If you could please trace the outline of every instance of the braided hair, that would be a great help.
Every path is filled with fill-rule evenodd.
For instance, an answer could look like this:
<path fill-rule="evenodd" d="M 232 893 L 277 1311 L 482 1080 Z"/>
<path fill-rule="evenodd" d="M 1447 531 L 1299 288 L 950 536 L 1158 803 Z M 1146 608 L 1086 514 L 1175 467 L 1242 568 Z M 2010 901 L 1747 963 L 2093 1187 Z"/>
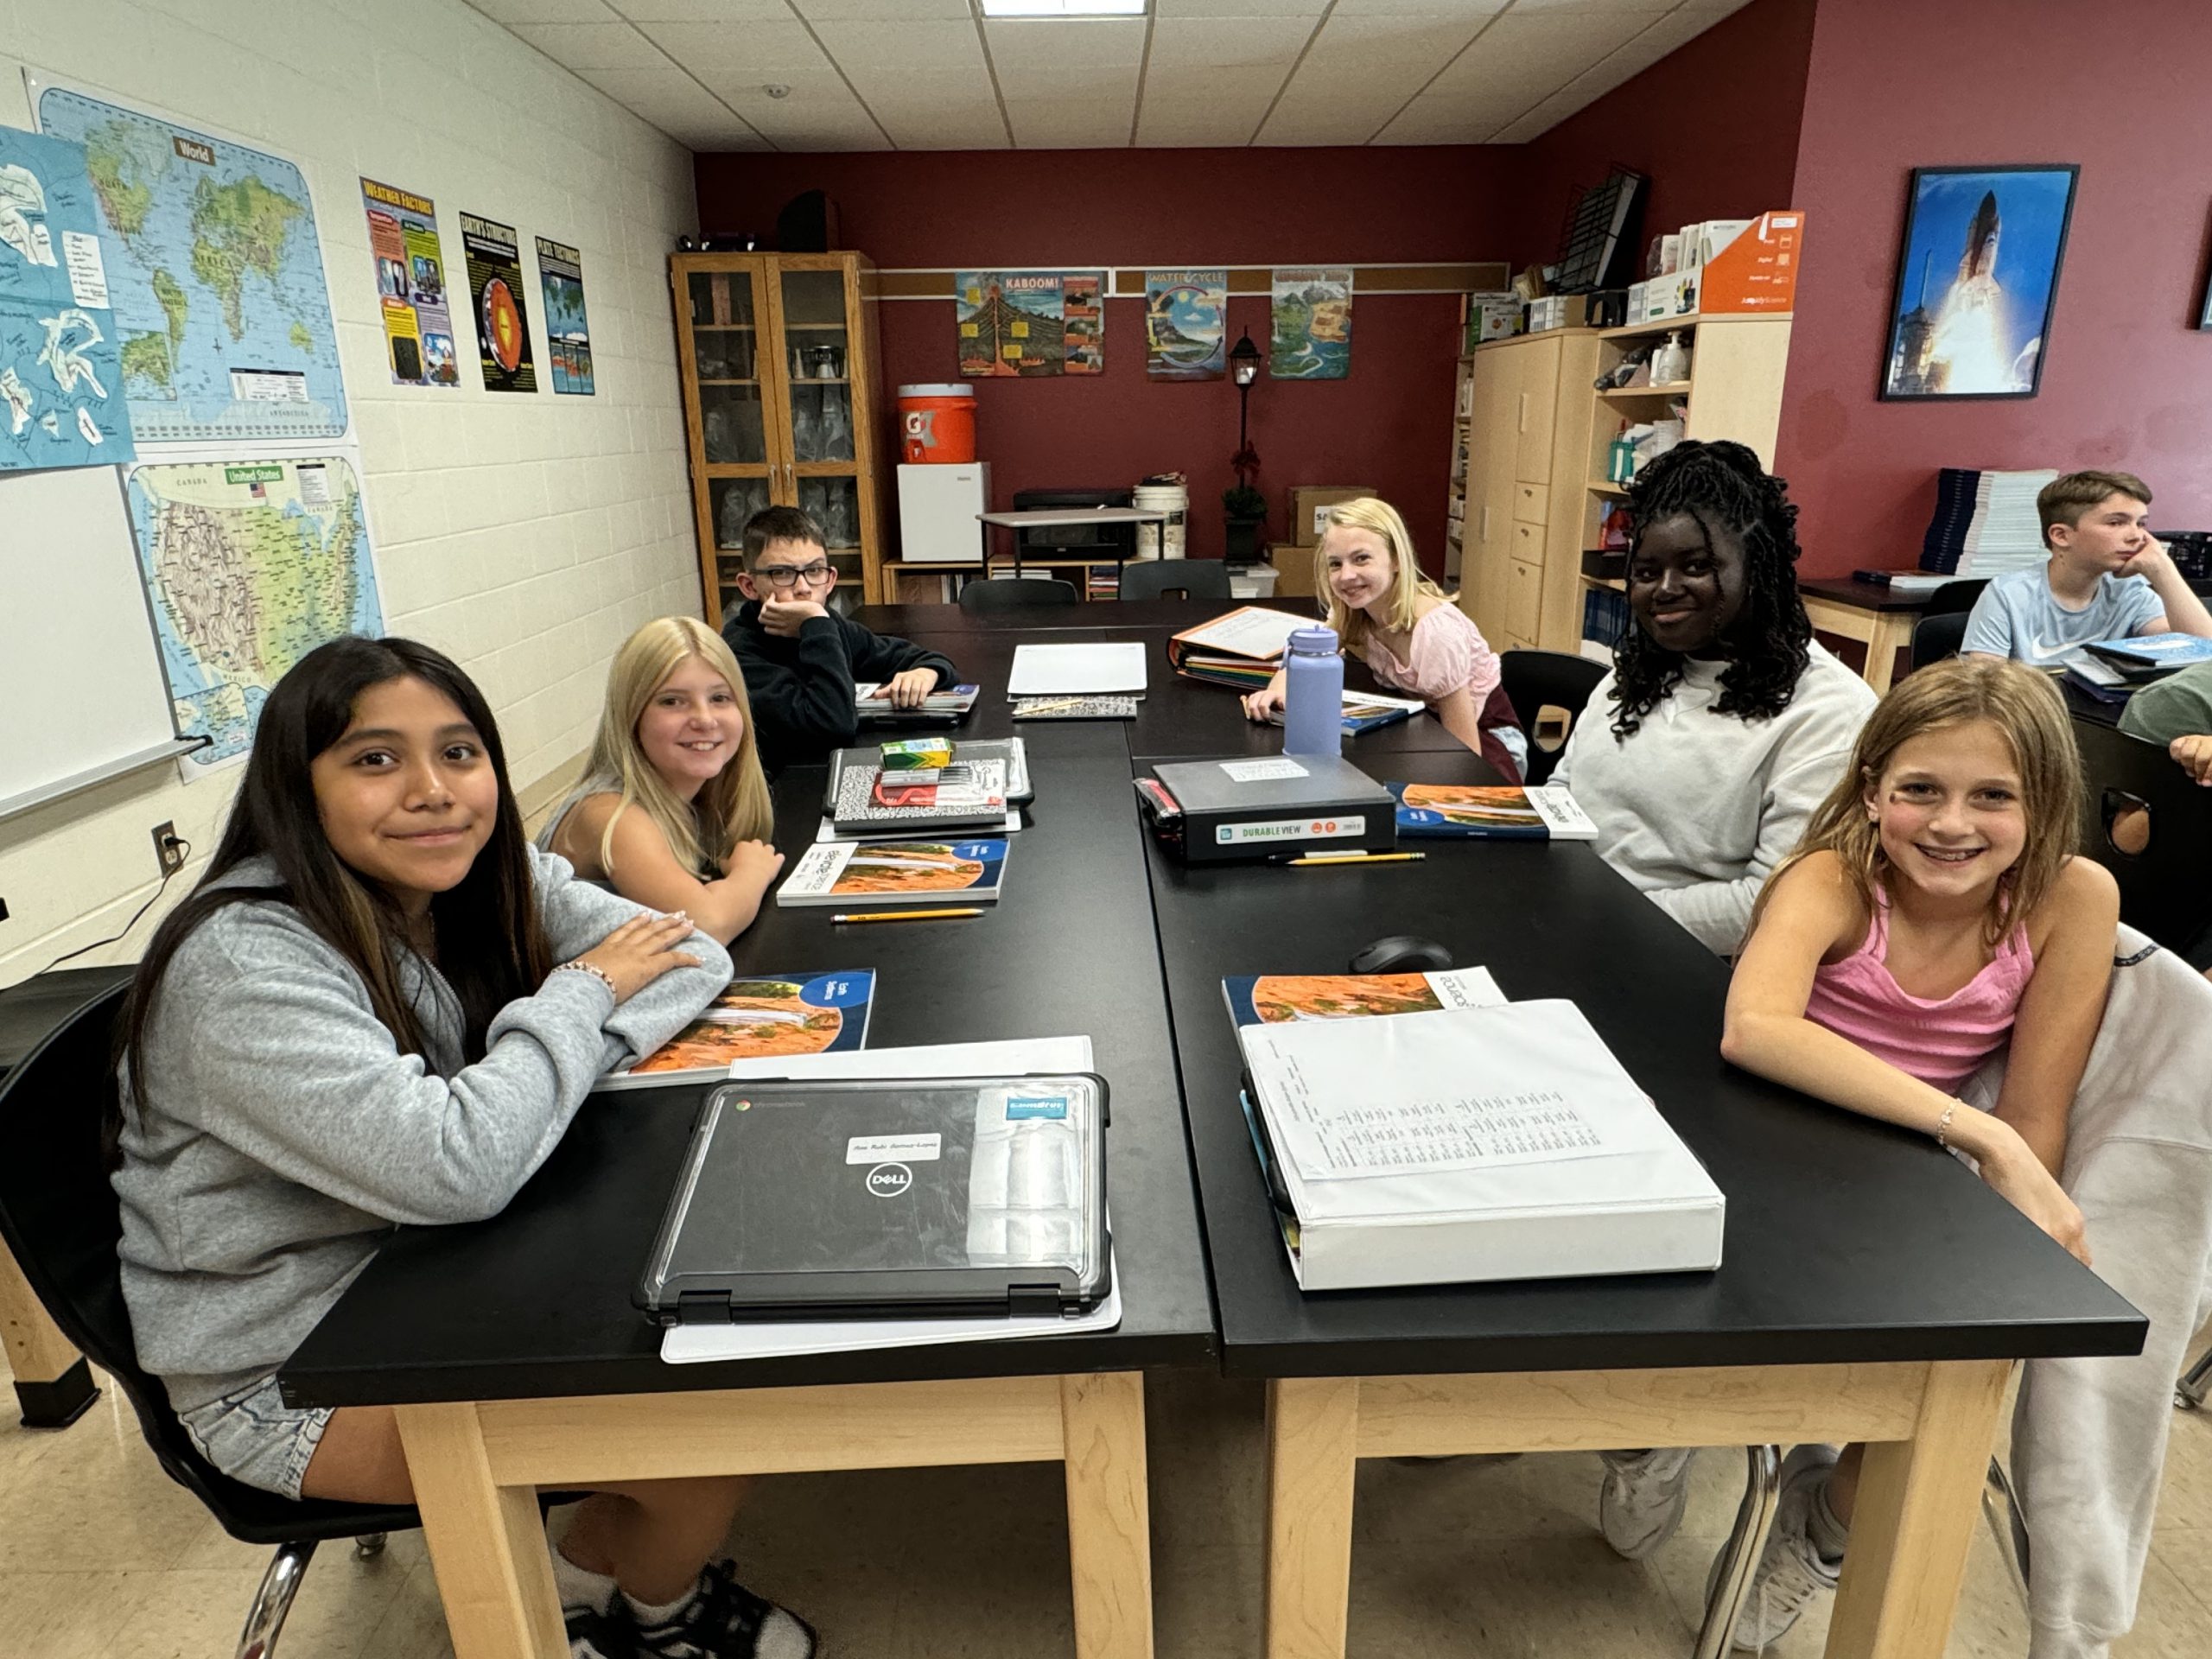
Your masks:
<path fill-rule="evenodd" d="M 1798 509 L 1787 499 L 1783 480 L 1765 472 L 1752 450 L 1734 442 L 1689 440 L 1657 457 L 1638 474 L 1629 493 L 1631 548 L 1657 523 L 1683 514 L 1696 520 L 1709 545 L 1717 528 L 1730 531 L 1742 541 L 1745 562 L 1745 593 L 1741 610 L 1719 643 L 1728 660 L 1713 710 L 1748 720 L 1770 718 L 1788 708 L 1808 664 L 1812 629 L 1799 595 L 1795 570 L 1800 550 L 1794 531 Z M 1618 737 L 1629 737 L 1683 677 L 1685 657 L 1657 645 L 1640 626 L 1630 626 L 1615 647 L 1612 729 Z"/>

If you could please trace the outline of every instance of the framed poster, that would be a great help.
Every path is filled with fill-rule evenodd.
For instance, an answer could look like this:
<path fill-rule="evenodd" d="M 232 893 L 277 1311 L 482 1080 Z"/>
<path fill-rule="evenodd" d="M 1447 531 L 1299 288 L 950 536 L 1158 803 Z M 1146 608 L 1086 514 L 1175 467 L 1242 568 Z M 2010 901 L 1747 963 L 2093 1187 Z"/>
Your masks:
<path fill-rule="evenodd" d="M 1885 399 L 2033 397 L 2037 390 L 2078 171 L 2072 164 L 1917 168 L 1913 171 L 1879 394 Z"/>

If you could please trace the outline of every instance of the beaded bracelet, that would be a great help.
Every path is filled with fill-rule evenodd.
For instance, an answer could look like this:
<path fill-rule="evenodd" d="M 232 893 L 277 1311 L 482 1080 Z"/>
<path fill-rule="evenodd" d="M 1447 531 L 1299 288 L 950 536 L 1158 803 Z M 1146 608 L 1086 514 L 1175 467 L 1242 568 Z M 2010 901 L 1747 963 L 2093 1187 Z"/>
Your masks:
<path fill-rule="evenodd" d="M 1950 1149 L 1947 1134 L 1958 1105 L 1955 1102 L 1947 1107 L 1938 1119 L 1935 1130 L 1935 1136 L 1939 1146 L 1947 1150 Z"/>
<path fill-rule="evenodd" d="M 559 963 L 552 972 L 570 971 L 589 975 L 601 982 L 618 1003 L 621 1000 L 612 977 L 595 964 L 579 959 Z"/>

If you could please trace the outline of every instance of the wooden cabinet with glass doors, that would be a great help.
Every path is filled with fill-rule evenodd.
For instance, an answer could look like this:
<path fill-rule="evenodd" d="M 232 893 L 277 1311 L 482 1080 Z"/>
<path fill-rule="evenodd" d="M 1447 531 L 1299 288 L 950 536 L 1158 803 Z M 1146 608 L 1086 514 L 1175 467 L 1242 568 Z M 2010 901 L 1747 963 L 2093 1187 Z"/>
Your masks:
<path fill-rule="evenodd" d="M 831 560 L 841 574 L 836 602 L 848 606 L 881 599 L 883 548 L 878 454 L 883 440 L 877 385 L 879 356 L 873 265 L 859 254 L 701 254 L 671 256 L 695 514 L 707 619 L 718 627 L 723 611 L 741 603 L 742 530 L 752 515 L 772 505 L 800 506 L 823 526 Z"/>

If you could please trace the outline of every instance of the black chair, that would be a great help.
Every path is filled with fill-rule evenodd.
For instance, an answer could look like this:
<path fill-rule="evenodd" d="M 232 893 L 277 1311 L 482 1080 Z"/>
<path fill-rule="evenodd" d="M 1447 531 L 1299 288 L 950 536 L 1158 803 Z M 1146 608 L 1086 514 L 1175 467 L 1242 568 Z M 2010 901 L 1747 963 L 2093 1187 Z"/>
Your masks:
<path fill-rule="evenodd" d="M 1570 730 L 1607 670 L 1606 665 L 1574 654 L 1540 650 L 1510 650 L 1501 655 L 1502 687 L 1527 738 L 1529 752 L 1525 781 L 1532 785 L 1543 783 L 1557 766 L 1561 750 L 1543 748 L 1536 735 L 1542 710 L 1555 707 L 1566 715 Z"/>
<path fill-rule="evenodd" d="M 118 984 L 99 991 L 60 1024 L 0 1082 L 0 1140 L 9 1149 L 0 1162 L 0 1232 L 33 1289 L 65 1336 L 123 1389 L 163 1471 L 198 1497 L 232 1537 L 276 1550 L 250 1608 L 236 1659 L 269 1659 L 308 1560 L 321 1541 L 353 1538 L 361 1558 L 380 1553 L 386 1534 L 421 1524 L 414 1508 L 290 1500 L 238 1483 L 213 1467 L 191 1443 L 158 1381 L 138 1368 L 117 1257 L 120 1210 L 109 1182 L 100 1125 L 114 1090 L 111 1065 L 116 1022 L 127 988 Z"/>
<path fill-rule="evenodd" d="M 2085 775 L 2080 823 L 2082 850 L 2112 872 L 2120 887 L 2122 920 L 2185 957 L 2212 924 L 2212 792 L 2196 784 L 2162 746 L 2136 738 L 2095 721 L 2075 715 L 2071 721 Z M 2120 837 L 2140 851 L 2126 851 L 2115 841 L 2114 823 L 2125 814 L 2129 819 Z"/>
<path fill-rule="evenodd" d="M 1227 565 L 1216 559 L 1185 559 L 1140 561 L 1123 564 L 1119 579 L 1118 598 L 1124 601 L 1155 599 L 1174 592 L 1197 600 L 1228 600 L 1233 596 Z"/>
<path fill-rule="evenodd" d="M 1960 653 L 1970 612 L 1988 579 L 1959 579 L 1943 584 L 1932 592 L 1914 629 L 1910 649 L 1910 667 L 1914 671 Z"/>
<path fill-rule="evenodd" d="M 1073 604 L 1082 601 L 1077 588 L 1066 581 L 1050 578 L 1006 577 L 970 580 L 961 587 L 957 603 L 964 612 L 977 613 Z"/>

